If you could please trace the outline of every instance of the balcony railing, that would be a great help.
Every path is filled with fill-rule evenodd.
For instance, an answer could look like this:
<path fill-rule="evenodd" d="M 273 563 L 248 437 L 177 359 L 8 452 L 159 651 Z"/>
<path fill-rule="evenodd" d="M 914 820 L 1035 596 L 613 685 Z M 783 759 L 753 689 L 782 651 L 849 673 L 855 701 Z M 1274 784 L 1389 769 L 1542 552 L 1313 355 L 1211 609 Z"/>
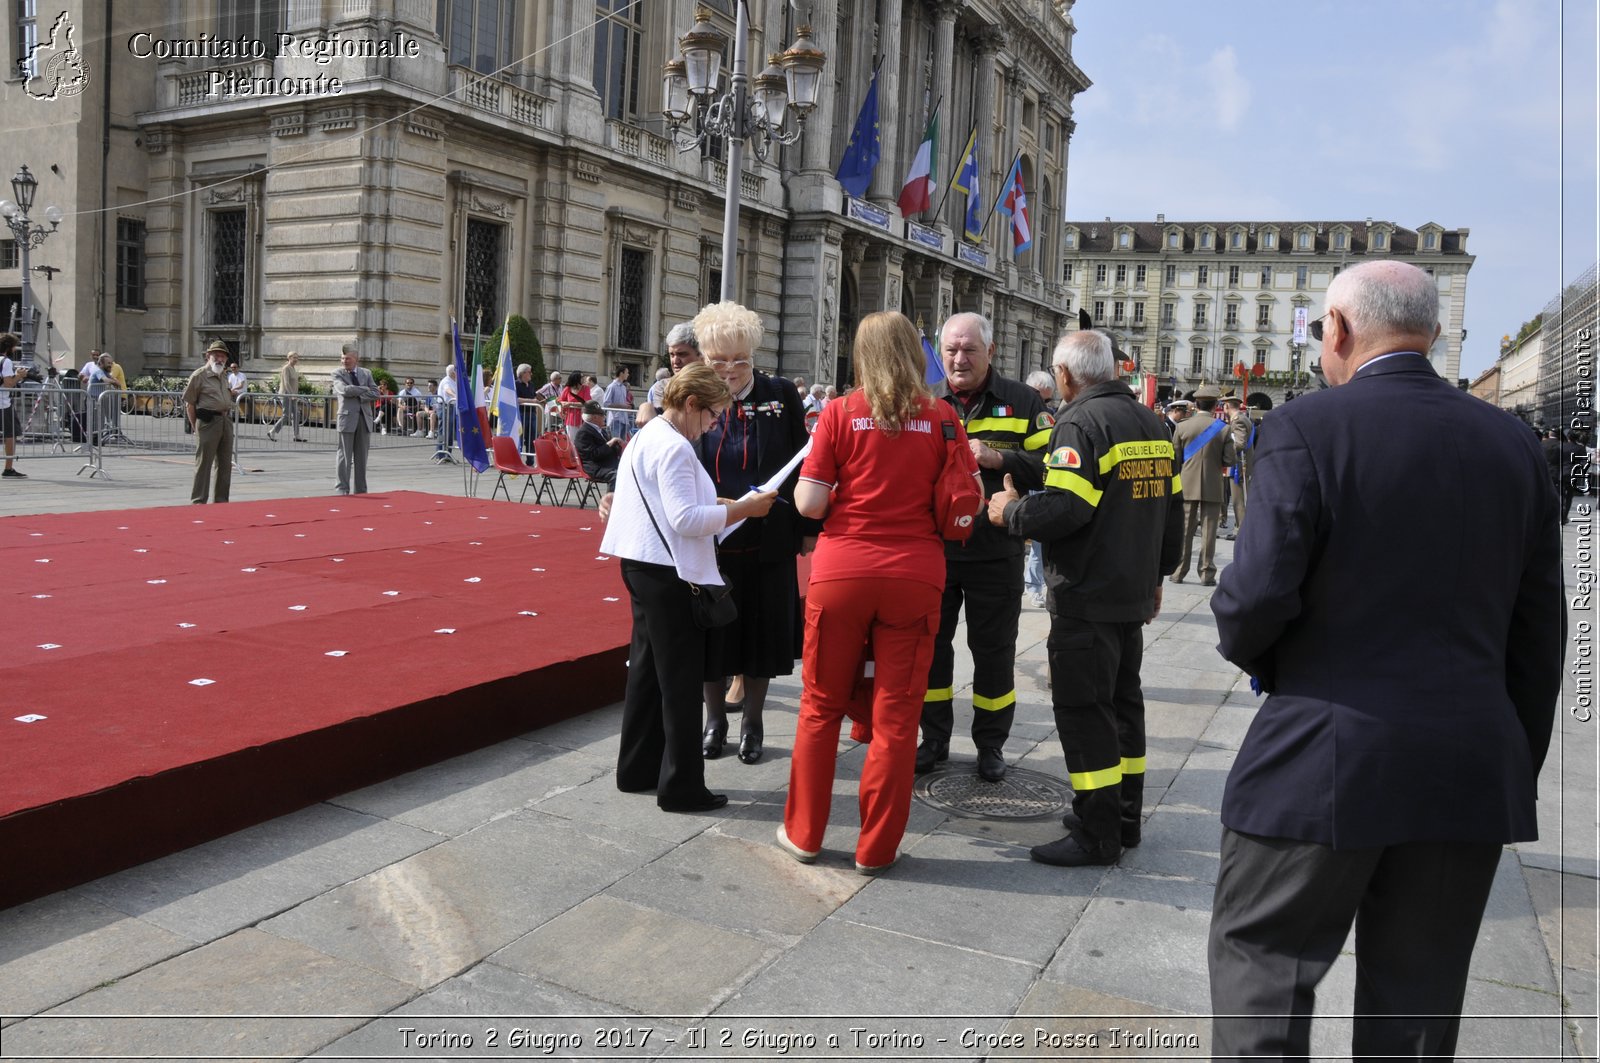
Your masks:
<path fill-rule="evenodd" d="M 608 122 L 611 131 L 613 146 L 625 155 L 640 159 L 654 167 L 665 168 L 670 166 L 673 154 L 670 143 L 667 139 L 647 130 L 619 121 L 613 120 Z"/>
<path fill-rule="evenodd" d="M 549 100 L 494 78 L 482 76 L 465 67 L 452 66 L 450 70 L 453 97 L 472 108 L 507 119 L 520 125 L 543 129 L 549 129 L 547 113 Z"/>

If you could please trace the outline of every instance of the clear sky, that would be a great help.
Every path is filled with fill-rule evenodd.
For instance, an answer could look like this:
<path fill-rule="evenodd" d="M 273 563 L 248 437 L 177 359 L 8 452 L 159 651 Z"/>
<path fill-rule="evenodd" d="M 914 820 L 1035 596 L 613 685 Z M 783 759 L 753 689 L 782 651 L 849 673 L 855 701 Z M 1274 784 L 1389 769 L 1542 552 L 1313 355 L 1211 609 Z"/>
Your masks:
<path fill-rule="evenodd" d="M 1070 220 L 1154 220 L 1313 220 L 1382 218 L 1412 229 L 1426 222 L 1471 230 L 1467 250 L 1476 257 L 1467 286 L 1462 374 L 1471 378 L 1494 362 L 1502 334 L 1511 333 L 1597 260 L 1596 75 L 1596 4 L 1584 0 L 1077 0 L 1074 59 L 1094 84 L 1075 101 L 1066 208 Z"/>

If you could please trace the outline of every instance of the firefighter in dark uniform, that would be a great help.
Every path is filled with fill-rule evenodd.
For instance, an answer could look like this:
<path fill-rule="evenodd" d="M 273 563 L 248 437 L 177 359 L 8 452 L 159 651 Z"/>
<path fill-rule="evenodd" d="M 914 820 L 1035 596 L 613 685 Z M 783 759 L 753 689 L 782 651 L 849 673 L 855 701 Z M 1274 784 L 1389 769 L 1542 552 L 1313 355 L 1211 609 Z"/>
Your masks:
<path fill-rule="evenodd" d="M 1053 355 L 1059 390 L 1066 397 L 1045 458 L 1045 492 L 1022 498 L 1012 481 L 989 501 L 989 521 L 1006 526 L 1012 536 L 1038 538 L 1044 545 L 1050 630 L 1048 648 L 1055 719 L 1074 796 L 1072 810 L 1063 820 L 1068 836 L 1030 850 L 1033 860 L 1059 866 L 1110 864 L 1140 840 L 1145 759 L 1144 705 L 1140 683 L 1144 626 L 1160 612 L 1162 577 L 1175 563 L 1181 544 L 1183 510 L 1180 473 L 1173 443 L 1154 413 L 1139 404 L 1119 377 L 1109 338 L 1098 331 L 1077 331 L 1060 340 Z"/>
<path fill-rule="evenodd" d="M 916 771 L 925 772 L 947 759 L 953 724 L 954 634 L 965 602 L 968 643 L 974 664 L 972 737 L 978 749 L 978 773 L 992 783 L 1003 778 L 1007 767 L 1002 752 L 1015 713 L 1014 662 L 1023 588 L 1024 540 L 980 521 L 968 543 L 946 543 L 946 584 L 942 600 L 940 626 L 923 707 Z M 1042 486 L 1042 454 L 1054 423 L 1037 391 L 1020 382 L 1002 377 L 991 368 L 995 348 L 991 322 L 976 313 L 960 313 L 947 320 L 940 333 L 940 352 L 947 379 L 940 391 L 964 423 L 988 495 L 999 489 L 1007 474 L 1024 490 Z"/>

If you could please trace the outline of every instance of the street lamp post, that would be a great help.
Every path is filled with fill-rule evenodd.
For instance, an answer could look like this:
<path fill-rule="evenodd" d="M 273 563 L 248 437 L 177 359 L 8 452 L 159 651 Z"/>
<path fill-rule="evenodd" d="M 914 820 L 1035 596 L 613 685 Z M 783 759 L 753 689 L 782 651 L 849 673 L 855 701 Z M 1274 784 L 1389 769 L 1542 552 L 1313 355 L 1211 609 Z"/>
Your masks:
<path fill-rule="evenodd" d="M 748 0 L 736 0 L 734 48 L 729 90 L 717 96 L 717 83 L 727 38 L 714 24 L 707 8 L 696 8 L 694 28 L 680 38 L 681 58 L 671 60 L 663 67 L 663 112 L 680 152 L 700 147 L 708 138 L 723 137 L 728 141 L 722 257 L 721 299 L 732 300 L 736 294 L 736 255 L 743 152 L 747 140 L 758 157 L 764 160 L 772 144 L 789 145 L 799 141 L 806 120 L 816 107 L 826 55 L 812 43 L 810 25 L 798 26 L 795 43 L 786 51 L 769 55 L 768 66 L 752 80 L 747 75 Z M 787 113 L 794 113 L 795 126 L 785 129 Z"/>
<path fill-rule="evenodd" d="M 33 304 L 30 279 L 30 250 L 41 245 L 48 236 L 57 231 L 64 212 L 54 204 L 44 211 L 50 227 L 32 226 L 28 214 L 33 205 L 38 183 L 25 164 L 19 171 L 11 180 L 15 201 L 0 199 L 0 212 L 15 237 L 20 253 L 21 279 L 21 312 L 20 359 L 25 366 L 32 366 L 35 348 Z"/>

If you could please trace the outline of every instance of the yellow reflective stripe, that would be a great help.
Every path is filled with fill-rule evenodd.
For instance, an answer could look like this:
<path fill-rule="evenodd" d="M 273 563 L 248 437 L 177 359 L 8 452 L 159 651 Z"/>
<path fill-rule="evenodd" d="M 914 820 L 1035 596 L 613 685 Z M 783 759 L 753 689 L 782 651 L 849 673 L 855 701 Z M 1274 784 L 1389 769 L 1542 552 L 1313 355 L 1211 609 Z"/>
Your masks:
<path fill-rule="evenodd" d="M 1015 703 L 1016 693 L 1014 689 L 997 698 L 990 698 L 974 694 L 972 701 L 975 709 L 990 711 L 999 711 L 1011 706 Z"/>
<path fill-rule="evenodd" d="M 1131 775 L 1141 775 L 1145 773 L 1146 758 L 1141 756 L 1136 758 L 1123 758 L 1121 761 L 1121 771 L 1124 776 Z"/>
<path fill-rule="evenodd" d="M 1046 447 L 1050 440 L 1053 429 L 1045 429 L 1034 433 L 1026 438 L 1024 442 L 1024 450 L 1037 450 Z"/>
<path fill-rule="evenodd" d="M 1181 494 L 1182 490 L 1181 474 L 1175 474 L 1172 479 L 1171 494 L 1176 495 Z"/>
<path fill-rule="evenodd" d="M 1134 459 L 1157 459 L 1162 458 L 1175 459 L 1175 451 L 1171 441 L 1159 441 L 1148 440 L 1119 444 L 1112 447 L 1100 458 L 1098 467 L 1102 477 L 1122 461 Z"/>
<path fill-rule="evenodd" d="M 924 702 L 932 702 L 953 700 L 953 688 L 928 689 L 924 697 Z"/>
<path fill-rule="evenodd" d="M 969 435 L 979 432 L 990 431 L 1000 431 L 1011 432 L 1021 436 L 1026 436 L 1030 427 L 1029 420 L 1021 418 L 987 417 L 975 419 L 966 424 L 966 429 Z"/>
<path fill-rule="evenodd" d="M 1123 772 L 1119 765 L 1090 772 L 1069 772 L 1069 782 L 1074 791 L 1080 792 L 1098 789 L 1120 784 Z"/>
<path fill-rule="evenodd" d="M 1077 495 L 1096 508 L 1104 492 L 1093 487 L 1089 480 L 1078 473 L 1060 469 L 1048 469 L 1045 476 L 1045 484 Z"/>

